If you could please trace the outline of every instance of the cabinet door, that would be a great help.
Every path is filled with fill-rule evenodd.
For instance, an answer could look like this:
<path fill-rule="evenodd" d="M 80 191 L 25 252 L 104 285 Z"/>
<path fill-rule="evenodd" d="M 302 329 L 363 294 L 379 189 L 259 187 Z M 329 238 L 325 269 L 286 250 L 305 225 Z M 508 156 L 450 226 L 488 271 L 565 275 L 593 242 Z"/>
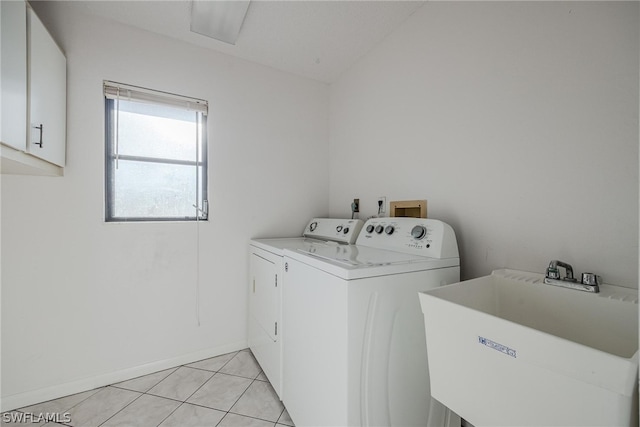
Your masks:
<path fill-rule="evenodd" d="M 250 313 L 270 339 L 275 342 L 277 339 L 277 327 L 279 308 L 279 294 L 277 284 L 278 265 L 272 261 L 253 253 L 251 256 L 251 274 L 252 280 L 250 292 L 249 307 Z"/>
<path fill-rule="evenodd" d="M 26 151 L 27 135 L 27 115 L 28 111 L 27 102 L 27 30 L 26 2 L 22 1 L 0 1 L 1 23 L 0 27 L 1 53 L 1 70 L 0 74 L 1 102 L 0 142 L 22 151 Z"/>
<path fill-rule="evenodd" d="M 32 10 L 28 8 L 29 46 L 28 52 L 29 64 L 29 105 L 30 117 L 29 136 L 27 149 L 33 155 L 60 166 L 64 166 L 65 162 L 66 130 L 66 59 L 61 51 L 37 16 Z"/>

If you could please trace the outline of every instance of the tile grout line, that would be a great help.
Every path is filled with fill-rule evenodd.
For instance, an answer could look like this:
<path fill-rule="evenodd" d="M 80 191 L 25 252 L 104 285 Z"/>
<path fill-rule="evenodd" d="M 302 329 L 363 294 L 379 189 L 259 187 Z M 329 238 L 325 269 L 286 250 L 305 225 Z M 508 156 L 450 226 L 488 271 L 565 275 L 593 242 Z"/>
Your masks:
<path fill-rule="evenodd" d="M 163 419 L 156 427 L 160 426 L 163 422 L 167 419 L 181 407 L 186 404 L 188 399 L 190 398 L 208 382 L 215 376 L 215 371 L 211 376 L 192 393 L 188 396 L 182 401 L 165 397 L 163 397 L 171 400 L 180 402 L 180 404 Z M 164 396 L 157 396 L 152 394 L 148 392 L 156 386 L 152 386 L 147 392 L 143 393 L 151 396 L 162 397 Z M 180 365 L 174 369 L 175 373 L 180 367 L 190 368 L 185 365 Z M 160 382 L 155 385 L 157 386 Z M 204 370 L 210 372 L 210 371 Z"/>
<path fill-rule="evenodd" d="M 145 395 L 156 397 L 163 398 L 174 401 L 178 401 L 177 400 L 164 397 L 165 396 L 157 396 L 146 392 L 142 392 L 130 390 L 125 388 L 119 387 L 112 385 L 106 386 L 107 387 L 111 387 L 127 391 L 141 393 L 138 397 L 122 408 L 98 426 L 102 426 L 106 423 L 111 419 L 124 410 L 140 398 Z M 168 374 L 154 385 L 147 390 L 148 391 L 152 389 L 159 384 L 165 380 L 171 375 L 179 369 L 182 365 L 181 365 L 174 368 L 173 371 Z M 171 412 L 172 414 L 175 410 Z M 177 406 L 180 407 L 181 405 Z"/>
<path fill-rule="evenodd" d="M 270 382 L 267 380 L 262 380 L 257 378 L 257 377 L 253 378 L 246 376 L 241 375 L 222 372 L 218 370 L 219 371 L 214 371 L 202 368 L 198 368 L 187 366 L 186 365 L 183 367 L 209 372 L 217 373 L 230 376 L 242 378 L 252 380 L 257 380 L 263 382 Z M 258 376 L 263 372 L 262 369 L 258 375 Z M 222 370 L 224 366 L 220 368 Z"/>
<path fill-rule="evenodd" d="M 248 349 L 238 351 L 217 370 L 213 370 L 197 367 L 188 366 L 184 364 L 166 370 L 172 370 L 167 375 L 160 379 L 153 385 L 143 392 L 126 388 L 122 386 L 111 384 L 95 389 L 95 392 L 65 410 L 69 411 L 108 387 L 125 391 L 138 393 L 138 396 L 119 410 L 102 422 L 99 426 L 103 426 L 120 413 L 130 406 L 144 395 L 166 399 L 180 404 L 159 422 L 158 426 L 164 422 L 180 408 L 185 404 L 188 404 L 224 413 L 217 425 L 229 414 L 245 417 L 271 423 L 276 427 L 286 408 L 282 403 L 283 408 L 276 421 L 271 421 L 266 419 L 240 413 L 232 412 L 233 408 L 255 382 L 270 384 L 268 380 L 257 379 L 264 372 L 258 364 L 260 370 L 253 378 L 238 374 L 221 372 L 226 366 L 242 352 L 248 353 L 256 363 L 254 354 Z M 230 407 L 229 410 L 222 410 L 199 404 L 187 402 L 194 395 L 217 374 L 225 375 L 250 380 L 250 383 Z M 211 373 L 210 377 L 184 400 L 175 399 L 150 393 L 153 388 L 157 386 L 178 370 L 181 367 L 190 368 Z M 73 427 L 72 424 L 55 424 Z M 20 408 L 13 411 L 25 413 Z M 213 356 L 213 358 L 223 356 L 223 355 Z M 191 363 L 198 363 L 198 361 Z"/>
<path fill-rule="evenodd" d="M 171 398 L 165 396 L 157 395 L 152 393 L 144 392 L 140 392 L 144 395 L 169 400 L 174 402 L 183 403 L 184 403 L 182 400 Z M 125 390 L 127 389 L 122 389 Z M 126 390 L 129 391 L 131 390 Z"/>
<path fill-rule="evenodd" d="M 236 400 L 227 412 L 227 413 L 231 413 L 237 415 L 243 416 L 247 416 L 247 415 L 236 413 L 231 411 L 233 408 L 238 402 L 246 393 L 256 380 L 254 378 L 252 381 L 243 392 Z M 253 417 L 251 418 L 255 418 L 257 417 Z M 270 420 L 266 420 L 264 421 L 268 421 Z"/>
<path fill-rule="evenodd" d="M 75 393 L 71 395 L 65 396 L 55 399 L 51 399 L 43 402 L 39 402 L 32 405 L 28 405 L 27 407 L 19 408 L 15 409 L 11 411 L 5 411 L 8 412 L 12 412 L 27 413 L 23 409 L 30 406 L 34 406 L 49 402 L 50 402 L 78 394 L 87 392 L 92 390 L 96 390 L 96 392 L 78 402 L 64 411 L 67 412 L 74 408 L 108 386 L 109 385 L 105 386 L 99 387 L 95 389 L 88 390 L 84 392 Z M 62 425 L 67 425 L 66 423 Z"/>
<path fill-rule="evenodd" d="M 153 386 L 147 390 L 147 392 L 142 392 L 145 394 L 150 394 L 152 393 L 148 393 L 149 391 L 158 386 L 158 385 L 166 380 L 178 370 L 183 365 L 178 365 L 180 366 L 175 367 L 175 369 L 168 375 L 161 380 L 159 381 Z M 174 398 L 173 400 L 175 400 Z"/>
<path fill-rule="evenodd" d="M 259 380 L 258 378 L 264 371 L 255 358 L 252 351 L 249 348 L 248 351 L 256 362 L 260 368 L 260 371 L 253 380 L 247 389 L 251 387 L 255 381 L 259 381 L 263 383 L 266 383 L 273 388 L 273 387 L 267 377 L 267 381 Z M 277 425 L 285 410 L 286 410 L 286 406 L 284 404 L 279 398 L 276 393 L 278 400 L 282 405 L 283 408 L 279 415 L 274 423 L 274 427 Z M 267 420 L 262 418 L 252 417 L 253 418 L 259 419 L 264 421 L 271 422 L 271 420 Z M 247 416 L 245 415 L 235 413 L 238 415 Z M 232 406 L 231 410 L 234 407 Z M 266 373 L 265 376 L 266 379 Z M 235 402 L 234 405 L 235 407 Z"/>
<path fill-rule="evenodd" d="M 158 427 L 172 415 L 187 402 L 181 402 L 180 404 L 163 419 L 158 423 L 156 427 Z"/>
<path fill-rule="evenodd" d="M 176 402 L 180 402 L 180 404 L 163 419 L 158 425 L 158 426 L 169 417 L 183 405 L 201 388 L 219 372 L 196 368 L 194 368 L 184 365 L 177 366 L 163 378 L 156 383 L 145 392 L 136 391 L 112 385 L 106 386 L 102 388 L 112 387 L 127 391 L 131 391 L 141 393 L 138 397 L 103 422 L 100 426 L 104 425 L 107 422 L 144 395 L 167 399 Z M 177 371 L 181 367 L 196 369 L 202 371 L 208 372 L 212 374 L 206 381 L 184 400 L 173 399 L 165 396 L 156 395 L 148 392 L 159 384 L 166 380 L 170 376 Z M 234 358 L 236 357 L 239 352 L 238 350 L 220 369 L 221 369 Z M 202 406 L 209 409 L 213 409 L 215 408 L 210 408 Z"/>
<path fill-rule="evenodd" d="M 181 407 L 186 404 L 192 404 L 187 402 L 191 397 L 195 394 L 216 375 L 220 371 L 214 371 L 192 367 L 185 365 L 178 365 L 172 373 L 176 371 L 181 367 L 195 369 L 212 373 L 212 375 L 201 385 L 183 401 L 181 401 L 180 405 L 168 414 L 156 427 L 158 427 L 167 419 Z M 235 358 L 238 353 L 237 351 L 235 355 L 222 365 L 221 369 L 234 358 Z M 156 386 L 153 386 L 143 394 L 147 394 L 151 396 L 156 396 L 148 392 Z M 207 406 L 195 405 L 200 406 L 208 409 L 212 409 L 217 410 L 217 409 L 206 407 Z M 178 401 L 178 400 L 171 399 L 171 400 Z M 157 386 L 161 381 L 156 384 Z M 196 361 L 192 363 L 197 363 Z"/>
<path fill-rule="evenodd" d="M 177 367 L 166 369 L 172 371 L 170 372 L 147 390 L 142 392 L 142 393 L 146 393 L 161 382 L 177 371 L 180 366 L 175 366 Z M 138 377 L 133 378 L 130 380 L 120 382 L 120 383 L 129 381 L 134 380 L 138 378 L 144 377 L 148 375 L 153 375 L 157 373 L 159 372 L 157 372 L 149 374 Z M 128 390 L 134 391 L 138 391 L 139 390 L 135 390 L 127 389 Z M 124 388 L 120 386 L 119 388 Z"/>
<path fill-rule="evenodd" d="M 187 403 L 188 399 L 190 399 L 195 394 L 217 374 L 217 372 L 213 372 L 209 378 L 203 383 L 183 401 L 183 403 Z M 212 371 L 207 371 L 210 372 Z"/>
<path fill-rule="evenodd" d="M 107 385 L 85 391 L 85 393 L 92 390 L 96 390 L 95 392 L 68 408 L 63 411 L 68 413 L 72 409 L 89 399 L 102 390 L 106 389 L 107 387 L 111 387 L 127 391 L 140 393 L 142 394 L 127 405 L 120 410 L 122 410 L 138 399 L 144 394 L 149 394 L 146 392 L 141 392 L 137 390 L 134 390 L 112 384 Z M 181 365 L 176 367 L 166 369 L 168 370 L 173 370 L 146 391 L 148 391 L 154 387 L 165 379 L 180 367 L 185 365 Z M 63 396 L 56 399 L 51 399 L 47 401 L 35 403 L 34 405 L 28 405 L 33 406 L 38 405 L 52 401 L 61 399 L 66 397 L 73 396 L 73 395 Z M 16 412 L 25 413 L 22 409 L 25 408 L 19 408 L 12 411 Z M 60 423 L 55 423 L 55 424 L 67 426 L 72 426 L 72 424 Z M 112 417 L 108 418 L 105 422 L 106 422 L 121 411 L 117 411 Z M 143 376 L 133 378 L 131 379 L 139 378 L 145 376 L 144 374 Z M 153 373 L 146 375 L 151 375 L 155 373 Z M 120 381 L 123 382 L 130 380 Z M 155 395 L 150 394 L 151 396 L 155 396 Z M 162 396 L 156 396 L 158 397 L 164 397 Z"/>
<path fill-rule="evenodd" d="M 284 402 L 282 402 L 283 406 L 283 408 L 279 416 L 278 417 L 277 421 L 276 419 L 276 425 L 280 419 L 281 419 L 283 414 L 286 409 L 285 405 L 284 407 Z"/>
<path fill-rule="evenodd" d="M 216 427 L 225 419 L 230 412 L 230 411 L 235 405 L 238 401 L 246 392 L 253 382 L 254 381 L 252 381 L 236 400 L 229 408 L 226 412 L 222 419 L 216 424 Z M 239 353 L 239 351 L 236 355 L 224 364 L 220 369 L 222 369 L 236 357 Z"/>
<path fill-rule="evenodd" d="M 259 373 L 253 379 L 239 376 L 242 378 L 249 379 L 253 380 L 251 382 L 230 407 L 226 412 L 225 416 L 223 417 L 217 425 L 219 425 L 229 413 L 230 414 L 242 416 L 246 416 L 248 415 L 239 414 L 231 412 L 233 408 L 256 380 L 257 376 L 259 376 L 261 372 L 257 372 Z M 222 369 L 236 357 L 242 350 L 241 350 L 232 358 L 219 369 Z M 248 352 L 255 361 L 253 353 L 249 350 Z M 263 419 L 248 416 L 250 418 L 259 419 Z M 270 422 L 267 420 L 262 420 L 264 421 Z M 219 370 L 218 373 L 222 373 Z M 261 369 L 262 372 L 262 368 Z"/>
<path fill-rule="evenodd" d="M 90 398 L 108 386 L 104 386 L 91 390 L 96 390 L 96 392 L 91 394 L 91 395 L 80 401 L 64 411 L 65 413 L 69 411 Z M 64 398 L 69 396 L 62 396 L 61 398 L 53 399 L 46 401 L 37 403 L 33 405 L 28 406 L 33 406 L 45 403 Z M 16 409 L 9 411 L 5 412 L 17 412 L 25 414 L 26 412 L 22 410 L 25 407 Z M 53 424 L 66 426 L 73 427 L 73 424 L 61 423 L 57 423 L 57 422 Z M 48 423 L 46 423 L 39 426 L 40 427 Z M 90 389 L 86 392 L 91 391 Z M 79 394 L 78 392 L 74 394 Z M 84 392 L 79 392 L 82 393 Z"/>
<path fill-rule="evenodd" d="M 101 423 L 97 426 L 102 426 L 106 423 L 111 419 L 128 407 L 143 396 L 145 394 L 143 393 L 137 392 L 140 393 L 139 396 L 138 396 L 130 402 L 115 413 L 111 416 L 107 418 L 104 422 Z M 111 386 L 106 386 L 109 387 Z M 126 390 L 129 391 L 131 390 Z"/>
<path fill-rule="evenodd" d="M 241 416 L 242 417 L 249 418 L 266 422 L 271 423 L 278 424 L 278 422 L 276 421 L 268 420 L 266 419 L 253 416 L 241 414 L 229 411 L 228 414 Z"/>

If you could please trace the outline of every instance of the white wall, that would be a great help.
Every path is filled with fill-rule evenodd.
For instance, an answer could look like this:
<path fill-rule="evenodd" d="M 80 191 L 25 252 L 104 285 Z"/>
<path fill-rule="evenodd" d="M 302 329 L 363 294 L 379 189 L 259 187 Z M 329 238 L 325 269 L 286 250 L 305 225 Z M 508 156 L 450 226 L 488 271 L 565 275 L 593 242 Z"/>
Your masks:
<path fill-rule="evenodd" d="M 441 219 L 455 227 L 460 247 L 463 278 L 476 277 L 502 267 L 543 272 L 552 258 L 572 263 L 576 272 L 592 271 L 603 276 L 605 282 L 631 287 L 638 287 L 638 82 L 639 22 L 638 3 L 548 2 L 428 2 L 403 25 L 331 86 L 330 213 L 337 216 L 348 214 L 351 199 L 360 197 L 362 218 L 376 213 L 378 195 L 390 200 L 427 199 L 429 217 Z"/>
<path fill-rule="evenodd" d="M 310 217 L 328 214 L 328 86 L 121 25 L 82 16 L 83 2 L 42 2 L 35 6 L 68 57 L 68 130 L 67 165 L 64 178 L 51 178 L 2 175 L 2 384 L 3 410 L 40 401 L 246 346 L 248 240 L 254 236 L 298 236 Z M 196 225 L 192 223 L 104 224 L 103 217 L 104 132 L 102 82 L 106 79 L 209 100 L 210 222 L 200 223 L 200 327 L 196 320 Z M 313 162 L 300 161 L 312 150 Z"/>

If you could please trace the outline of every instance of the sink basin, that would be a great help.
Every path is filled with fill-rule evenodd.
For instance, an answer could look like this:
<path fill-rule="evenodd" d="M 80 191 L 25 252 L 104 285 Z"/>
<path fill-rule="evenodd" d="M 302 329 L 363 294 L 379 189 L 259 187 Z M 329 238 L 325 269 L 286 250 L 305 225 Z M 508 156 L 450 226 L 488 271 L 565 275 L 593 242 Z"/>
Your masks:
<path fill-rule="evenodd" d="M 424 317 L 432 396 L 475 426 L 515 426 L 638 425 L 638 298 L 636 290 L 603 284 L 598 295 L 543 284 L 544 275 L 512 270 L 496 270 L 491 275 L 423 292 L 419 295 Z"/>

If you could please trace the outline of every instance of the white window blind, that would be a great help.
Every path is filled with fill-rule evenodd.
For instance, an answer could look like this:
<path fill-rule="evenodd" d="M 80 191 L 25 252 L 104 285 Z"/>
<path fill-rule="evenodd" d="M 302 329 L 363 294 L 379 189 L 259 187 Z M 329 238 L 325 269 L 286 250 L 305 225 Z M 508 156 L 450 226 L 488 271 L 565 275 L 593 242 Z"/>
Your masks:
<path fill-rule="evenodd" d="M 208 102 L 205 100 L 178 95 L 165 92 L 161 92 L 140 87 L 108 81 L 104 81 L 104 95 L 107 99 L 124 100 L 154 104 L 159 104 L 201 113 L 204 115 L 208 115 Z"/>

